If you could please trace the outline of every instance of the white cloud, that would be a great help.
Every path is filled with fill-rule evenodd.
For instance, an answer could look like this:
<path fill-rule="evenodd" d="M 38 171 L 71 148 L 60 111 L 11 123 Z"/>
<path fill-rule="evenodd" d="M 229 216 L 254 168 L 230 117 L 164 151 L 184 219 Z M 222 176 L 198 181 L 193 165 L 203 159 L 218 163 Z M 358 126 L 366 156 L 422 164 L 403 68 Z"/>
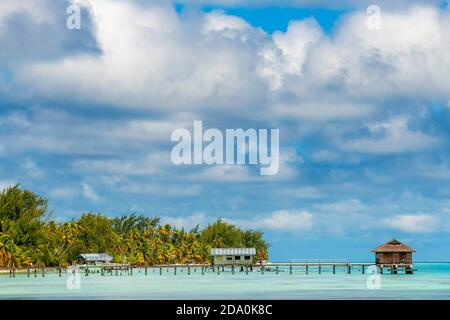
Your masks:
<path fill-rule="evenodd" d="M 28 158 L 29 159 L 25 159 L 21 166 L 23 170 L 27 176 L 36 179 L 41 179 L 45 177 L 46 175 L 45 171 L 40 168 L 33 160 Z"/>
<path fill-rule="evenodd" d="M 333 115 L 339 119 L 369 116 L 375 111 L 381 114 L 387 107 L 392 112 L 399 111 L 406 106 L 386 106 L 383 101 L 387 99 L 421 99 L 433 97 L 443 97 L 447 100 L 450 93 L 450 76 L 441 72 L 442 65 L 450 67 L 450 59 L 446 53 L 449 49 L 450 37 L 447 31 L 450 21 L 450 16 L 448 12 L 429 7 L 414 7 L 401 11 L 383 10 L 382 30 L 372 31 L 366 27 L 367 15 L 363 12 L 352 13 L 343 20 L 332 37 L 311 38 L 305 55 L 294 56 L 291 65 L 300 72 L 290 74 L 281 68 L 273 69 L 276 74 L 271 76 L 283 84 L 278 90 L 291 98 L 273 105 L 280 114 L 303 119 L 332 119 Z M 285 43 L 295 51 L 295 40 Z M 288 30 L 286 37 L 292 31 Z M 280 59 L 286 58 L 283 54 Z"/>
<path fill-rule="evenodd" d="M 4 190 L 9 187 L 11 187 L 17 184 L 18 183 L 14 183 L 10 181 L 6 181 L 2 180 L 0 182 L 0 192 Z"/>
<path fill-rule="evenodd" d="M 386 154 L 410 152 L 418 151 L 428 149 L 438 144 L 438 139 L 418 131 L 414 131 L 408 128 L 408 123 L 406 119 L 396 118 L 383 123 L 368 125 L 367 128 L 370 134 L 370 137 L 362 137 L 341 142 L 341 148 L 347 151 L 354 151 L 375 154 Z"/>
<path fill-rule="evenodd" d="M 28 13 L 30 16 L 36 24 L 51 23 L 55 22 L 54 17 L 46 8 L 51 3 L 46 0 L 29 0 L 27 1 L 2 1 L 0 4 L 0 24 L 4 22 L 2 20 L 13 14 Z M 1 34 L 1 29 L 0 30 L 0 36 Z"/>
<path fill-rule="evenodd" d="M 62 186 L 55 189 L 51 190 L 49 194 L 51 199 L 70 199 L 78 196 L 80 193 L 78 189 L 73 187 L 62 187 Z"/>
<path fill-rule="evenodd" d="M 320 149 L 313 151 L 313 152 L 311 156 L 314 161 L 331 163 L 340 160 L 341 156 L 337 153 L 330 150 L 324 149 Z"/>
<path fill-rule="evenodd" d="M 292 188 L 283 188 L 277 189 L 277 193 L 282 196 L 286 196 L 295 198 L 306 199 L 318 199 L 324 196 L 320 190 L 314 187 L 296 187 Z"/>
<path fill-rule="evenodd" d="M 164 226 L 164 224 L 169 224 L 179 229 L 183 228 L 186 230 L 190 230 L 196 226 L 196 225 L 205 226 L 212 220 L 203 213 L 195 213 L 191 215 L 189 215 L 176 217 L 172 216 L 161 216 L 161 222 Z"/>
<path fill-rule="evenodd" d="M 155 164 L 148 160 L 144 159 L 139 159 L 134 161 L 124 160 L 118 160 L 78 160 L 73 163 L 73 168 L 78 171 L 86 173 L 93 173 L 100 174 L 104 173 L 108 174 L 133 175 L 152 175 L 158 173 L 159 171 Z"/>
<path fill-rule="evenodd" d="M 203 188 L 199 185 L 192 185 L 190 184 L 188 188 L 184 185 L 176 185 L 165 183 L 161 184 L 149 183 L 128 183 L 120 186 L 120 190 L 125 193 L 136 194 L 146 194 L 150 196 L 161 198 L 172 197 L 190 197 L 197 196 L 202 194 Z"/>
<path fill-rule="evenodd" d="M 120 108 L 140 108 L 172 114 L 175 109 L 201 112 L 214 110 L 221 114 L 236 114 L 246 105 L 246 116 L 254 112 L 261 119 L 294 119 L 298 121 L 327 121 L 366 118 L 384 110 L 382 100 L 389 98 L 409 98 L 440 97 L 450 99 L 450 76 L 440 71 L 450 67 L 449 49 L 450 37 L 447 30 L 450 25 L 449 13 L 429 6 L 406 7 L 402 10 L 383 10 L 382 30 L 372 31 L 366 28 L 366 11 L 349 14 L 338 27 L 333 35 L 326 35 L 313 18 L 291 22 L 287 32 L 276 32 L 271 36 L 251 26 L 242 19 L 216 11 L 198 14 L 196 22 L 181 19 L 172 6 L 160 2 L 145 5 L 124 1 L 89 0 L 91 11 L 96 27 L 93 32 L 101 53 L 68 56 L 56 61 L 18 65 L 14 70 L 9 92 L 12 95 L 34 99 L 41 96 L 70 101 L 115 105 Z M 421 139 L 426 137 L 410 136 Z"/>
<path fill-rule="evenodd" d="M 97 202 L 101 199 L 100 197 L 90 185 L 84 182 L 82 184 L 82 189 L 83 197 L 88 200 L 93 202 Z"/>
<path fill-rule="evenodd" d="M 185 108 L 194 109 L 226 105 L 231 108 L 233 101 L 255 101 L 255 94 L 264 88 L 256 75 L 255 52 L 251 45 L 241 43 L 242 37 L 235 43 L 227 37 L 228 30 L 238 28 L 241 20 L 215 13 L 205 14 L 203 23 L 209 28 L 201 30 L 195 29 L 195 25 L 184 25 L 171 5 L 138 5 L 134 2 L 118 1 L 90 0 L 91 13 L 95 20 L 95 36 L 102 54 L 80 55 L 55 62 L 32 64 L 18 70 L 14 82 L 20 86 L 24 82 L 28 83 L 27 93 L 34 96 L 43 94 L 54 97 L 67 96 L 76 101 L 88 99 L 93 103 L 104 103 L 123 107 L 123 100 L 130 107 L 167 111 L 173 108 L 181 109 Z M 44 76 L 47 81 L 40 81 Z"/>
<path fill-rule="evenodd" d="M 332 8 L 332 9 L 341 8 L 365 8 L 375 2 L 372 0 L 282 0 L 284 1 L 276 0 L 182 0 L 180 1 L 176 1 L 186 4 L 210 4 L 230 6 L 249 6 L 253 7 L 270 6 L 305 7 Z M 432 4 L 436 5 L 441 3 L 443 1 L 437 0 L 377 0 L 376 4 L 385 8 L 400 7 L 404 7 L 408 5 L 413 5 L 419 3 Z"/>
<path fill-rule="evenodd" d="M 0 1 L 0 24 L 20 12 L 29 12 L 31 23 L 42 24 L 56 32 L 55 42 L 50 46 L 61 55 L 44 55 L 45 59 L 34 59 L 11 63 L 8 59 L 17 54 L 11 47 L 7 56 L 0 54 L 0 78 L 4 77 L 2 65 L 8 65 L 8 80 L 0 83 L 0 94 L 28 108 L 24 113 L 14 112 L 0 117 L 0 149 L 2 158 L 35 152 L 67 156 L 75 175 L 96 174 L 96 186 L 101 183 L 110 188 L 135 194 L 164 194 L 168 196 L 194 196 L 207 191 L 201 184 L 211 182 L 283 182 L 289 179 L 296 184 L 301 172 L 302 159 L 291 149 L 282 151 L 279 175 L 265 179 L 251 167 L 233 166 L 170 169 L 169 137 L 173 128 L 188 127 L 194 119 L 211 119 L 223 126 L 234 127 L 238 117 L 244 126 L 253 120 L 258 125 L 280 127 L 282 145 L 313 145 L 312 158 L 320 162 L 347 161 L 377 155 L 427 151 L 440 143 L 435 137 L 409 125 L 409 120 L 418 119 L 414 104 L 403 104 L 404 100 L 420 103 L 438 98 L 450 102 L 450 74 L 441 71 L 450 69 L 450 13 L 426 6 L 390 11 L 383 1 L 382 30 L 374 31 L 367 30 L 365 9 L 344 17 L 330 36 L 312 19 L 292 22 L 287 32 L 279 32 L 269 35 L 240 18 L 227 15 L 222 12 L 198 13 L 193 20 L 179 15 L 163 1 L 146 5 L 141 1 L 120 1 L 92 0 L 93 35 L 99 46 L 100 52 L 77 54 L 63 50 L 59 24 L 61 12 L 47 1 L 31 0 L 22 6 L 16 1 Z M 331 167 L 328 178 L 339 183 L 324 190 L 310 187 L 286 189 L 286 195 L 310 200 L 324 198 L 319 205 L 310 205 L 315 214 L 300 210 L 282 211 L 240 221 L 243 225 L 259 227 L 270 230 L 310 230 L 313 225 L 337 232 L 374 226 L 375 209 L 353 198 L 371 187 L 354 182 L 358 170 Z M 31 32 L 25 37 L 0 32 L 0 39 L 17 39 L 21 51 L 35 55 L 34 46 L 22 39 L 38 39 L 41 46 L 49 46 L 42 35 Z M 133 179 L 164 174 L 166 179 L 188 181 L 192 189 L 169 185 L 166 189 L 156 181 L 136 183 Z M 444 178 L 449 176 L 447 164 L 416 170 L 415 174 Z M 99 201 L 100 197 L 91 185 L 84 183 L 78 193 L 90 201 Z M 67 199 L 77 192 L 65 188 L 51 191 L 52 196 Z M 337 192 L 346 194 L 347 200 L 335 201 L 326 199 Z M 273 190 L 278 195 L 284 191 L 269 184 L 262 198 Z M 234 206 L 249 202 L 245 194 L 240 194 L 241 202 L 232 200 Z M 319 141 L 309 138 L 311 133 L 323 134 Z M 107 108 L 112 105 L 120 109 L 110 115 Z M 411 218 L 403 218 L 401 226 L 411 224 Z M 366 171 L 366 175 L 373 180 L 375 171 Z M 307 181 L 310 168 L 307 163 L 304 168 Z M 54 105 L 52 110 L 34 105 Z M 66 111 L 57 111 L 62 100 Z M 128 113 L 129 108 L 139 108 L 139 112 Z M 324 169 L 313 167 L 321 175 L 328 167 Z M 399 176 L 388 171 L 394 181 Z M 22 170 L 33 168 L 29 162 Z M 400 101 L 395 106 L 385 102 Z M 176 218 L 179 224 L 190 223 Z M 67 168 L 60 168 L 58 172 L 67 172 Z"/>
<path fill-rule="evenodd" d="M 219 165 L 217 166 L 211 166 L 204 169 L 199 173 L 191 176 L 194 180 L 200 179 L 205 180 L 211 182 L 249 182 L 259 178 L 255 175 L 252 175 L 248 167 L 241 165 Z"/>
<path fill-rule="evenodd" d="M 208 34 L 208 33 L 216 31 L 222 31 L 241 30 L 250 29 L 251 27 L 246 21 L 238 17 L 225 15 L 224 12 L 216 10 L 207 15 L 205 20 L 204 33 Z M 233 33 L 228 33 L 229 37 L 233 38 Z"/>
<path fill-rule="evenodd" d="M 285 181 L 294 179 L 298 173 L 295 167 L 295 165 L 303 161 L 301 157 L 292 149 L 289 148 L 280 150 L 280 167 L 278 172 L 276 175 L 266 176 L 261 176 L 260 171 L 261 165 L 225 165 L 207 166 L 205 165 L 199 173 L 190 174 L 188 178 L 192 180 L 197 180 L 199 179 L 210 182 L 225 182 L 236 183 L 253 182 L 276 181 Z"/>
<path fill-rule="evenodd" d="M 313 218 L 312 214 L 306 211 L 297 211 L 281 210 L 279 211 L 275 211 L 268 215 L 264 216 L 256 217 L 252 219 L 244 220 L 230 220 L 230 221 L 239 225 L 246 228 L 273 230 L 291 232 L 296 232 L 307 231 L 311 229 L 313 225 Z"/>
<path fill-rule="evenodd" d="M 273 111 L 278 117 L 310 121 L 315 122 L 327 122 L 333 120 L 344 120 L 366 118 L 375 113 L 374 107 L 362 104 L 345 103 L 341 103 L 334 101 L 330 101 L 327 103 L 320 102 L 314 101 L 316 102 L 298 102 L 292 105 L 282 104 L 273 107 Z"/>
<path fill-rule="evenodd" d="M 323 39 L 324 35 L 321 28 L 313 18 L 309 18 L 301 21 L 294 21 L 290 22 L 287 32 L 275 32 L 272 37 L 273 43 L 266 43 L 261 49 L 260 54 L 262 58 L 260 71 L 263 77 L 268 79 L 272 90 L 280 89 L 283 85 L 286 75 L 301 75 L 303 65 L 307 60 L 310 47 Z"/>
<path fill-rule="evenodd" d="M 173 118 L 155 119 L 126 117 L 117 119 L 93 118 L 85 118 L 67 111 L 59 111 L 54 109 L 39 107 L 34 107 L 26 113 L 17 111 L 13 111 L 0 118 L 0 134 L 2 138 L 0 142 L 0 150 L 8 154 L 18 154 L 36 151 L 45 153 L 68 154 L 78 154 L 101 155 L 105 156 L 144 153 L 156 145 L 169 142 L 172 130 L 182 127 L 187 127 L 188 122 L 176 114 Z M 156 155 L 161 156 L 161 152 L 152 152 L 152 159 L 141 159 L 152 164 Z M 166 162 L 170 163 L 169 157 Z"/>
<path fill-rule="evenodd" d="M 440 161 L 429 161 L 431 160 L 425 161 L 423 160 L 414 162 L 408 169 L 410 175 L 414 174 L 418 174 L 423 177 L 430 179 L 442 180 L 446 180 L 450 179 L 450 164 L 447 157 Z"/>
<path fill-rule="evenodd" d="M 330 214 L 348 214 L 364 212 L 368 207 L 359 200 L 357 199 L 349 199 L 335 202 L 318 204 L 314 206 L 317 209 L 326 212 Z"/>
<path fill-rule="evenodd" d="M 437 216 L 424 214 L 410 215 L 397 215 L 383 219 L 383 224 L 388 227 L 405 232 L 412 233 L 427 233 L 436 231 L 439 226 L 439 219 Z"/>

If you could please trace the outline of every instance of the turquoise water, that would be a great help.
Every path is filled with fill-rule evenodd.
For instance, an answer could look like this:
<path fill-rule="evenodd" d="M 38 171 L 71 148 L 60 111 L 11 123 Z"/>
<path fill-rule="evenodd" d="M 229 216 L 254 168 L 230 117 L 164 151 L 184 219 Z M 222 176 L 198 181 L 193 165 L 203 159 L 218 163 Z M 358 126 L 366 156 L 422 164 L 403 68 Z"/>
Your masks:
<path fill-rule="evenodd" d="M 0 299 L 184 299 L 345 299 L 450 299 L 450 263 L 423 263 L 414 265 L 417 270 L 413 275 L 399 274 L 395 275 L 387 274 L 379 275 L 381 289 L 368 289 L 367 284 L 368 274 L 362 274 L 356 269 L 350 275 L 339 269 L 337 274 L 332 274 L 330 269 L 318 274 L 317 270 L 311 269 L 308 275 L 302 270 L 295 270 L 292 275 L 286 270 L 280 270 L 279 275 L 269 271 L 263 274 L 259 271 L 252 272 L 247 275 L 243 272 L 223 272 L 219 275 L 210 271 L 202 275 L 199 269 L 188 276 L 186 268 L 182 273 L 179 268 L 176 276 L 171 269 L 168 273 L 164 268 L 163 275 L 159 275 L 159 271 L 150 269 L 146 277 L 143 269 L 135 269 L 133 275 L 124 274 L 117 276 L 94 274 L 80 276 L 80 289 L 68 289 L 66 284 L 69 274 L 59 277 L 55 274 L 46 274 L 45 278 L 40 275 L 28 278 L 26 274 L 17 274 L 15 278 L 11 278 L 7 275 L 0 276 Z"/>

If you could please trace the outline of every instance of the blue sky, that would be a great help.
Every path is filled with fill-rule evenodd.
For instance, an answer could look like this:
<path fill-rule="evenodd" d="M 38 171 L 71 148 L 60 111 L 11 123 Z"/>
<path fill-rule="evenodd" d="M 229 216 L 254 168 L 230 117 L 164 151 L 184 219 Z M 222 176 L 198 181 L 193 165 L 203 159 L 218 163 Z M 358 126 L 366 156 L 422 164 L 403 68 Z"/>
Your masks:
<path fill-rule="evenodd" d="M 450 49 L 450 14 L 444 1 L 377 1 L 381 11 L 380 29 L 370 29 L 367 25 L 367 4 L 363 1 L 270 1 L 233 0 L 189 1 L 78 1 L 82 8 L 82 29 L 69 31 L 66 27 L 68 1 L 33 0 L 23 4 L 8 0 L 0 5 L 0 186 L 5 187 L 18 182 L 48 198 L 55 218 L 61 221 L 77 217 L 88 210 L 113 215 L 133 213 L 162 216 L 163 221 L 190 229 L 198 223 L 204 226 L 220 217 L 246 228 L 262 229 L 271 245 L 271 259 L 275 261 L 305 258 L 372 260 L 371 249 L 393 236 L 417 249 L 417 259 L 423 261 L 450 260 L 450 184 L 449 138 L 450 128 L 450 86 L 448 53 Z M 253 166 L 176 166 L 170 161 L 171 133 L 176 128 L 192 128 L 193 120 L 201 120 L 208 128 L 280 128 L 281 164 L 277 176 L 263 178 Z"/>
<path fill-rule="evenodd" d="M 294 20 L 300 20 L 312 17 L 321 25 L 325 32 L 330 33 L 340 17 L 348 11 L 346 8 L 316 8 L 272 6 L 264 7 L 227 6 L 215 5 L 206 5 L 201 8 L 205 12 L 210 12 L 216 10 L 223 10 L 226 14 L 241 17 L 254 27 L 260 27 L 266 32 L 271 34 L 277 31 L 286 32 L 289 22 Z M 191 7 L 179 3 L 176 7 L 178 12 L 182 13 Z"/>

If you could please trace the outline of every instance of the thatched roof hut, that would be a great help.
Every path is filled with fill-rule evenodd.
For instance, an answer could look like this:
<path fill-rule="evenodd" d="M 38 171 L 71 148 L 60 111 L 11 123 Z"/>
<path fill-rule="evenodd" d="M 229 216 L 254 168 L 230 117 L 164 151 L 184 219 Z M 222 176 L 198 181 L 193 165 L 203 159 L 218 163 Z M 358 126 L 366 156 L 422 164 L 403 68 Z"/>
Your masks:
<path fill-rule="evenodd" d="M 393 239 L 379 246 L 372 250 L 372 252 L 411 252 L 409 253 L 417 252 L 414 249 L 407 245 L 401 242 L 396 239 Z"/>
<path fill-rule="evenodd" d="M 413 248 L 395 239 L 393 239 L 379 246 L 372 250 L 372 252 L 375 252 L 377 265 L 412 265 L 412 253 L 416 252 Z"/>

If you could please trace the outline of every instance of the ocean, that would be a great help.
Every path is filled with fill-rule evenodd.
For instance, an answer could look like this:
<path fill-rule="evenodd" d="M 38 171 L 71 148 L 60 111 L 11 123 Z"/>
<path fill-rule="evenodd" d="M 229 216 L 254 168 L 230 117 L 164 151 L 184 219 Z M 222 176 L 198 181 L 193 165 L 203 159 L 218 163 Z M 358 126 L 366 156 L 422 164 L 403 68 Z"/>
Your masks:
<path fill-rule="evenodd" d="M 450 299 L 450 263 L 416 263 L 414 274 L 386 274 L 379 275 L 363 274 L 357 268 L 349 275 L 341 268 L 333 275 L 330 269 L 324 269 L 320 275 L 316 269 L 310 269 L 308 275 L 302 270 L 295 270 L 291 275 L 287 269 L 280 269 L 280 273 L 255 271 L 248 274 L 244 272 L 222 272 L 218 274 L 210 271 L 202 275 L 199 267 L 196 271 L 192 268 L 189 276 L 186 268 L 179 268 L 176 275 L 170 270 L 163 269 L 161 276 L 158 269 L 149 268 L 146 276 L 143 269 L 135 269 L 132 276 L 124 272 L 120 275 L 110 275 L 90 274 L 86 276 L 82 274 L 75 278 L 71 277 L 69 272 L 59 277 L 56 273 L 27 277 L 27 274 L 17 274 L 15 278 L 11 278 L 6 274 L 0 276 L 0 299 L 136 299 L 140 300 L 155 299 L 175 299 L 179 300 L 202 299 Z"/>

